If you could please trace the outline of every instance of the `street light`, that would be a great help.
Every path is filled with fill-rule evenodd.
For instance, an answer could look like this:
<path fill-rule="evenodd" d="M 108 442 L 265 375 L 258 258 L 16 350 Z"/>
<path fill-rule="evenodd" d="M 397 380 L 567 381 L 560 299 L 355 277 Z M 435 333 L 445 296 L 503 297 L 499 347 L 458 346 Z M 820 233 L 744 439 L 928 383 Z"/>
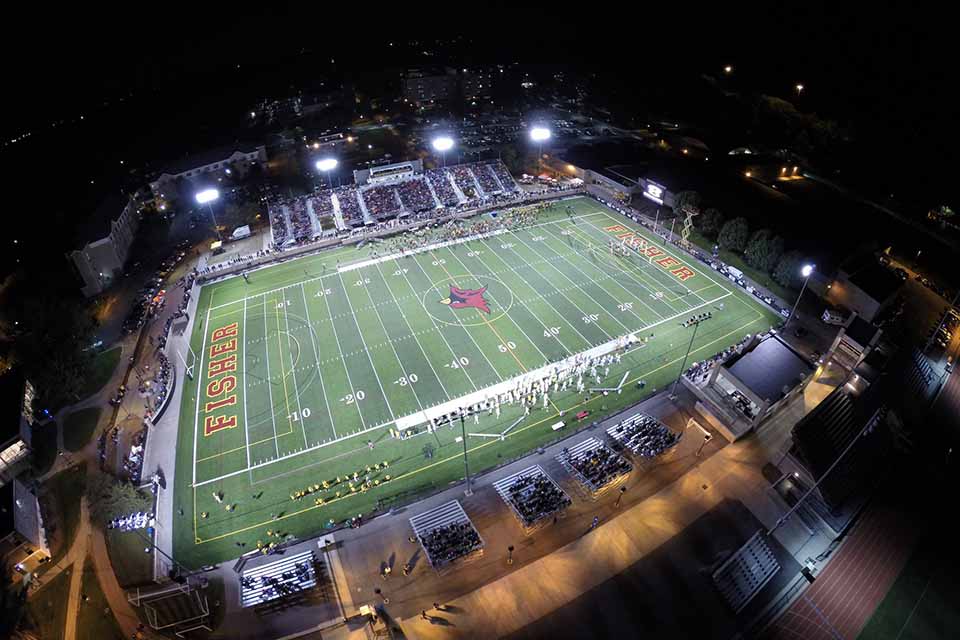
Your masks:
<path fill-rule="evenodd" d="M 530 131 L 530 139 L 538 144 L 538 168 L 542 159 L 542 149 L 543 143 L 551 138 L 551 130 L 542 126 L 535 126 Z"/>
<path fill-rule="evenodd" d="M 437 151 L 441 153 L 443 166 L 445 167 L 445 155 L 454 145 L 453 139 L 449 136 L 441 136 L 436 138 L 432 142 L 432 147 Z"/>
<path fill-rule="evenodd" d="M 212 206 L 213 202 L 219 199 L 220 195 L 218 190 L 214 188 L 209 188 L 200 191 L 195 194 L 195 199 L 198 204 L 207 206 L 210 213 L 218 240 L 222 239 Z"/>
<path fill-rule="evenodd" d="M 326 174 L 328 179 L 328 185 L 332 190 L 332 181 L 329 173 L 338 166 L 338 161 L 334 158 L 324 158 L 319 160 L 315 164 L 317 170 Z"/>
<path fill-rule="evenodd" d="M 797 93 L 797 95 L 800 95 L 804 89 L 804 85 L 799 83 L 795 85 L 795 89 Z"/>
<path fill-rule="evenodd" d="M 800 300 L 805 290 L 810 276 L 814 272 L 815 265 L 809 264 L 805 264 L 801 269 L 801 274 L 804 279 L 801 290 L 784 325 L 784 329 L 785 329 L 794 315 L 798 306 Z"/>
<path fill-rule="evenodd" d="M 732 73 L 733 69 L 734 68 L 730 65 L 726 65 L 724 68 L 724 72 L 729 75 L 730 74 Z"/>

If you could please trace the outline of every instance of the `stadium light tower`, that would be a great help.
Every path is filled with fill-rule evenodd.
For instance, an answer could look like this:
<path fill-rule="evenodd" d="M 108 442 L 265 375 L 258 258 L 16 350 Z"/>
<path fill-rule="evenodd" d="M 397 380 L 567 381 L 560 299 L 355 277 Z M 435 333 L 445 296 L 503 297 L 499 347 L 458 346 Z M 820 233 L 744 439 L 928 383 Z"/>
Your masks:
<path fill-rule="evenodd" d="M 449 136 L 440 136 L 432 140 L 432 147 L 437 151 L 441 153 L 443 167 L 445 167 L 445 155 L 454 145 L 453 139 Z"/>
<path fill-rule="evenodd" d="M 551 133 L 550 129 L 542 126 L 534 126 L 530 131 L 530 139 L 538 144 L 538 169 L 542 159 L 542 149 L 543 143 L 551 138 Z"/>
<path fill-rule="evenodd" d="M 329 173 L 338 166 L 338 161 L 334 158 L 324 158 L 317 161 L 315 165 L 318 171 L 325 173 L 328 179 L 328 185 L 332 190 L 332 180 Z"/>
<path fill-rule="evenodd" d="M 815 268 L 815 265 L 809 264 L 805 264 L 801 269 L 801 274 L 804 279 L 801 290 L 784 325 L 784 330 L 791 320 L 795 313 L 801 298 L 805 290 L 810 276 L 813 272 Z"/>
<path fill-rule="evenodd" d="M 212 203 L 219 199 L 220 195 L 218 190 L 214 188 L 210 188 L 199 191 L 195 195 L 195 199 L 198 204 L 203 205 L 207 205 L 214 227 L 218 240 L 222 240 L 217 221 L 212 208 Z"/>

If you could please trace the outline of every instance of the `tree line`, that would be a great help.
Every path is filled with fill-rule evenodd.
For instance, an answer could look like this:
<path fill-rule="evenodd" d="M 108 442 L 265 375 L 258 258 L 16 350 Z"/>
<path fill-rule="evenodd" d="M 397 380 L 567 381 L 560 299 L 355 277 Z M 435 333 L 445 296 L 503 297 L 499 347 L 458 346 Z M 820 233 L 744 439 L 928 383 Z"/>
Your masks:
<path fill-rule="evenodd" d="M 750 267 L 768 274 L 778 283 L 785 287 L 796 288 L 799 283 L 803 256 L 798 250 L 786 250 L 784 239 L 769 228 L 763 228 L 751 231 L 748 221 L 742 215 L 728 220 L 720 210 L 714 208 L 707 208 L 693 218 L 694 228 L 706 238 L 717 243 L 720 248 L 742 255 L 744 260 Z M 674 210 L 679 212 L 684 208 L 700 208 L 701 198 L 696 191 L 683 191 L 676 195 Z"/>

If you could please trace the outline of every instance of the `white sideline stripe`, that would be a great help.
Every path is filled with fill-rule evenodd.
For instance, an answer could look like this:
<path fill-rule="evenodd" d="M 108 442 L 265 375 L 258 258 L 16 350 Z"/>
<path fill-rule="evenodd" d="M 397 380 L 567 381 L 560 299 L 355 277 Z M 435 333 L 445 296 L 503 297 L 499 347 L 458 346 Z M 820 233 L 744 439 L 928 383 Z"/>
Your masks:
<path fill-rule="evenodd" d="M 584 351 L 571 355 L 564 359 L 514 377 L 486 388 L 429 408 L 423 411 L 401 417 L 396 420 L 396 427 L 400 430 L 405 430 L 446 414 L 452 413 L 462 407 L 476 404 L 490 397 L 505 393 L 513 389 L 518 383 L 530 382 L 547 377 L 555 370 L 562 370 L 573 365 L 576 360 L 582 356 L 597 357 L 613 351 L 621 346 L 622 337 L 618 337 Z M 639 328 L 629 333 L 642 333 L 665 322 L 690 314 L 699 308 L 719 301 L 731 295 L 731 291 L 715 299 L 658 321 L 645 327 Z"/>
<path fill-rule="evenodd" d="M 494 231 L 458 239 L 440 242 L 410 250 L 406 250 L 396 253 L 378 257 L 340 267 L 338 267 L 338 272 L 343 273 L 395 260 L 402 257 L 407 257 L 433 251 L 440 248 L 462 244 L 472 240 L 499 235 L 506 233 L 506 229 L 498 229 Z"/>
<path fill-rule="evenodd" d="M 197 449 L 199 435 L 199 408 L 201 392 L 202 387 L 201 382 L 203 373 L 197 375 L 197 386 L 196 391 L 197 395 L 193 444 L 193 484 L 196 485 Z M 200 360 L 200 368 L 203 372 L 203 360 L 206 354 L 206 338 L 209 327 L 209 323 L 210 309 L 208 309 L 206 316 L 206 320 L 202 329 L 203 333 L 203 337 Z"/>
<path fill-rule="evenodd" d="M 322 275 L 309 278 L 300 281 L 296 283 L 279 287 L 251 296 L 247 296 L 247 299 L 252 299 L 315 281 L 337 275 L 338 271 L 332 270 Z M 294 257 L 274 264 L 265 265 L 260 268 L 269 268 L 289 263 L 303 258 L 312 257 L 316 257 L 326 249 L 322 249 L 317 253 L 312 253 Z M 570 218 L 564 217 L 565 218 L 528 226 L 522 228 L 529 229 L 568 222 Z M 588 213 L 574 216 L 574 219 L 586 218 L 599 215 L 609 215 L 602 211 L 595 211 Z M 208 310 L 215 310 L 224 307 L 240 303 L 243 299 L 238 299 L 230 302 L 208 307 Z M 218 282 L 205 282 L 200 288 L 219 283 Z M 508 211 L 516 207 L 509 207 L 503 211 Z M 477 238 L 477 236 L 470 236 L 471 240 Z M 345 248 L 342 246 L 336 248 L 339 249 Z"/>

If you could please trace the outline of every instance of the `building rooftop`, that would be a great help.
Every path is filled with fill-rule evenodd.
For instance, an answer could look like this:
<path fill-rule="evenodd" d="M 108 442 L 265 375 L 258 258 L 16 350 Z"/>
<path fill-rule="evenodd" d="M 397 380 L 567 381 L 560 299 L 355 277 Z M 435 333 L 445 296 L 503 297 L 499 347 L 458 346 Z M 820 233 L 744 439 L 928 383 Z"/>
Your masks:
<path fill-rule="evenodd" d="M 845 330 L 846 335 L 863 347 L 867 347 L 876 335 L 881 330 L 871 324 L 859 316 L 855 315 L 849 325 Z"/>
<path fill-rule="evenodd" d="M 15 369 L 0 376 L 0 445 L 20 434 L 21 406 L 23 401 L 25 380 Z"/>
<path fill-rule="evenodd" d="M 121 194 L 115 194 L 107 197 L 101 203 L 84 221 L 79 224 L 75 232 L 75 244 L 77 249 L 88 243 L 102 239 L 110 233 L 111 227 L 111 221 L 116 220 L 122 213 L 129 200 L 128 196 Z"/>
<path fill-rule="evenodd" d="M 813 371 L 813 367 L 776 335 L 761 342 L 751 350 L 730 359 L 723 366 L 759 397 L 773 403 L 785 396 L 784 390 L 790 391 L 805 377 Z"/>
<path fill-rule="evenodd" d="M 183 157 L 166 165 L 161 169 L 160 174 L 164 173 L 174 175 L 199 167 L 225 160 L 235 152 L 250 153 L 257 151 L 260 145 L 253 143 L 238 143 L 231 145 L 226 145 Z"/>
<path fill-rule="evenodd" d="M 875 261 L 848 274 L 848 280 L 877 301 L 883 302 L 896 293 L 902 285 L 903 281 L 891 270 Z"/>

